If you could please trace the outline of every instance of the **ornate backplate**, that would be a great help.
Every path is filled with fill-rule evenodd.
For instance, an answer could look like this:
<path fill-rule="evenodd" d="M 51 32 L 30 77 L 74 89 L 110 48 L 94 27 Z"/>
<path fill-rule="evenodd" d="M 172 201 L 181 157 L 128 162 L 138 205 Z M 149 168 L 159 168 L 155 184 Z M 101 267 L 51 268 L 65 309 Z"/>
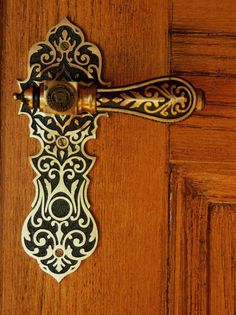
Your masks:
<path fill-rule="evenodd" d="M 40 267 L 58 281 L 62 280 L 68 274 L 76 270 L 84 259 L 91 255 L 97 246 L 98 234 L 96 223 L 90 211 L 90 206 L 87 196 L 87 190 L 89 182 L 88 174 L 94 164 L 95 158 L 88 155 L 85 151 L 85 143 L 90 139 L 96 137 L 97 120 L 100 114 L 86 114 L 75 116 L 45 114 L 37 109 L 30 109 L 24 99 L 19 113 L 27 114 L 30 119 L 30 135 L 38 139 L 41 145 L 41 149 L 39 153 L 30 159 L 32 166 L 36 173 L 35 183 L 36 193 L 35 199 L 32 205 L 32 209 L 24 223 L 22 231 L 22 243 L 26 252 L 37 261 Z M 82 31 L 66 19 L 52 28 L 47 35 L 46 41 L 35 44 L 30 50 L 28 65 L 28 79 L 20 84 L 22 92 L 33 85 L 38 86 L 43 80 L 55 80 L 78 81 L 81 85 L 103 87 L 107 85 L 101 78 L 102 64 L 101 53 L 96 45 L 86 42 Z"/>

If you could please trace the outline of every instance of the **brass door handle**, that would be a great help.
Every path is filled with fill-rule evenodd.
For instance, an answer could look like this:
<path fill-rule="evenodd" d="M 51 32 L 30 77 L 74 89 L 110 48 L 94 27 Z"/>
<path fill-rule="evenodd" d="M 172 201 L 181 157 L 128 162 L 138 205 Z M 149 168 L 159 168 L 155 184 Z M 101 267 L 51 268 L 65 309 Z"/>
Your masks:
<path fill-rule="evenodd" d="M 204 94 L 201 89 L 194 89 L 192 85 L 184 79 L 176 77 L 161 77 L 152 80 L 119 88 L 107 89 L 98 89 L 96 101 L 97 101 L 97 111 L 121 112 L 142 117 L 161 122 L 169 123 L 182 121 L 189 117 L 195 110 L 198 111 L 203 109 L 204 105 Z"/>
<path fill-rule="evenodd" d="M 88 174 L 96 160 L 85 152 L 85 144 L 88 140 L 96 137 L 97 120 L 101 114 L 109 112 L 119 112 L 139 116 L 161 122 L 172 123 L 181 121 L 187 118 L 195 111 L 204 109 L 204 94 L 202 90 L 196 89 L 184 79 L 170 76 L 158 78 L 145 82 L 123 87 L 111 88 L 101 79 L 102 60 L 100 50 L 93 44 L 85 41 L 82 31 L 65 19 L 49 31 L 46 41 L 35 44 L 29 52 L 28 76 L 26 80 L 20 82 L 20 92 L 14 95 L 15 99 L 22 101 L 20 113 L 27 114 L 30 119 L 30 135 L 40 140 L 41 148 L 39 153 L 31 158 L 31 164 L 36 173 L 35 183 L 36 195 L 31 210 L 24 223 L 22 230 L 22 245 L 27 254 L 36 259 L 42 269 L 59 281 L 79 267 L 82 261 L 91 255 L 97 246 L 98 234 L 96 223 L 91 213 L 87 195 L 89 180 Z"/>
<path fill-rule="evenodd" d="M 120 112 L 128 114 L 135 115 L 157 121 L 169 123 L 182 121 L 187 118 L 196 110 L 201 111 L 204 106 L 204 92 L 200 89 L 194 89 L 192 85 L 184 79 L 176 77 L 162 77 L 144 82 L 123 87 L 97 89 L 93 87 L 82 87 L 76 82 L 50 81 L 46 81 L 37 87 L 28 89 L 21 94 L 15 94 L 15 99 L 27 100 L 29 108 L 38 108 L 42 111 L 49 113 L 63 113 L 75 115 L 83 113 L 110 112 Z"/>

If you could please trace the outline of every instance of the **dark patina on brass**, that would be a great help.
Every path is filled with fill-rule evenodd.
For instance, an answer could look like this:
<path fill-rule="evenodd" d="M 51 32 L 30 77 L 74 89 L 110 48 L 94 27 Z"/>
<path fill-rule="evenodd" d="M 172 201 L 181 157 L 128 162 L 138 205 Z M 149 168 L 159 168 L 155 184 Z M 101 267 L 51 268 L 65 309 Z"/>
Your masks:
<path fill-rule="evenodd" d="M 45 86 L 46 94 L 46 101 L 49 106 L 54 110 L 60 112 L 64 112 L 71 108 L 75 103 L 76 95 L 76 91 L 71 85 L 66 83 L 67 82 L 59 82 L 51 87 L 47 86 Z"/>

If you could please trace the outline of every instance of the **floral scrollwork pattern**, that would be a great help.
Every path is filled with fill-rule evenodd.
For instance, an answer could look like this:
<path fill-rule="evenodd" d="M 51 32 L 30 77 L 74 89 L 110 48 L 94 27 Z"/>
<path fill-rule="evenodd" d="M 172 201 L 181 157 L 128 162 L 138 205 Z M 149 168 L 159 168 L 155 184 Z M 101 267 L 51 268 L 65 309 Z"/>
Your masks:
<path fill-rule="evenodd" d="M 60 116 L 56 115 L 48 116 L 38 111 L 33 114 L 30 110 L 28 114 L 31 118 L 31 135 L 36 138 L 41 142 L 41 150 L 38 155 L 31 158 L 31 164 L 37 175 L 35 179 L 36 193 L 35 199 L 32 206 L 32 210 L 24 222 L 22 233 L 22 241 L 25 251 L 31 256 L 36 259 L 42 269 L 51 275 L 58 281 L 77 269 L 82 261 L 93 253 L 97 245 L 98 235 L 96 223 L 89 210 L 90 206 L 87 197 L 87 190 L 89 182 L 87 175 L 96 159 L 85 153 L 84 146 L 87 140 L 95 137 L 98 116 L 86 115 L 79 117 Z"/>
<path fill-rule="evenodd" d="M 87 190 L 90 181 L 88 175 L 95 161 L 95 157 L 89 156 L 85 151 L 84 146 L 88 140 L 96 137 L 97 119 L 101 114 L 82 114 L 78 116 L 74 116 L 45 114 L 37 109 L 30 109 L 26 99 L 23 98 L 19 114 L 26 114 L 30 119 L 30 130 L 31 136 L 38 139 L 41 145 L 41 151 L 30 159 L 33 168 L 37 175 L 34 181 L 36 192 L 31 211 L 23 224 L 22 235 L 22 241 L 23 247 L 27 254 L 36 259 L 40 267 L 59 282 L 67 275 L 74 271 L 80 266 L 81 262 L 92 254 L 97 246 L 98 234 L 96 223 L 90 211 L 90 206 L 87 196 Z M 45 41 L 33 45 L 29 53 L 28 66 L 28 79 L 18 82 L 22 92 L 33 86 L 38 86 L 45 80 L 57 80 L 74 81 L 86 86 L 104 87 L 108 85 L 101 79 L 102 62 L 101 53 L 97 46 L 92 43 L 86 41 L 82 30 L 65 19 L 50 30 Z"/>
<path fill-rule="evenodd" d="M 78 82 L 82 85 L 88 85 L 95 84 L 98 86 L 106 86 L 110 84 L 104 82 L 101 77 L 102 65 L 102 60 L 101 53 L 98 47 L 94 44 L 86 41 L 82 30 L 73 24 L 66 18 L 51 29 L 47 35 L 46 41 L 37 43 L 32 46 L 29 53 L 28 68 L 28 79 L 20 84 L 23 90 L 30 85 L 34 83 L 38 84 L 44 80 L 61 80 L 74 81 Z"/>
<path fill-rule="evenodd" d="M 190 83 L 180 78 L 174 77 L 161 77 L 156 79 L 125 87 L 106 89 L 98 89 L 97 102 L 97 107 L 98 111 L 104 110 L 121 112 L 146 118 L 161 122 L 172 122 L 181 121 L 187 118 L 196 110 L 197 100 L 201 96 L 196 94 L 196 90 L 192 87 Z"/>

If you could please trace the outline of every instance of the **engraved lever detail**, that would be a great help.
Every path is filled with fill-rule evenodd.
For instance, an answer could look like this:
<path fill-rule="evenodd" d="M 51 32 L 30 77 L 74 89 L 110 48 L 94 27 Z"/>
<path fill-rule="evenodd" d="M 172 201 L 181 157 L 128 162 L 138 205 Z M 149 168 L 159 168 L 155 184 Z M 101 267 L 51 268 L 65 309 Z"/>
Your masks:
<path fill-rule="evenodd" d="M 54 114 L 59 113 L 73 115 L 84 113 L 107 112 L 119 112 L 138 116 L 161 122 L 165 122 L 169 123 L 182 121 L 189 117 L 193 112 L 202 110 L 204 106 L 204 93 L 199 89 L 194 89 L 192 85 L 184 79 L 176 77 L 163 77 L 137 84 L 131 85 L 125 87 L 97 89 L 93 87 L 86 87 L 81 86 L 76 82 L 52 81 L 47 81 L 35 88 L 30 87 L 22 94 L 15 94 L 15 99 L 26 100 L 30 108 L 40 109 L 43 112 Z"/>

